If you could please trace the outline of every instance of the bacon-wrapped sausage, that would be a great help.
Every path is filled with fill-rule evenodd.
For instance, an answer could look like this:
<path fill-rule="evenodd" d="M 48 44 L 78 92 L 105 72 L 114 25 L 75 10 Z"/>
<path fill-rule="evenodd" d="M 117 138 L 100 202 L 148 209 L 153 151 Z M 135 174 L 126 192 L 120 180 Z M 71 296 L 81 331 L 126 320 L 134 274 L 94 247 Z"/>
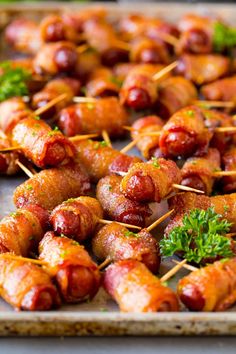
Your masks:
<path fill-rule="evenodd" d="M 139 233 L 135 234 L 131 232 L 126 228 L 115 222 L 108 225 L 106 225 L 93 237 L 92 242 L 93 253 L 99 260 L 103 261 L 108 258 L 113 262 L 126 259 L 134 259 L 140 261 L 145 264 L 148 269 L 153 273 L 157 273 L 160 265 L 160 257 L 158 244 L 156 240 L 146 229 L 142 229 Z"/>
<path fill-rule="evenodd" d="M 138 64 L 128 62 L 130 63 L 120 63 L 116 64 L 113 68 L 113 72 L 116 78 L 121 82 L 123 82 L 124 81 L 126 77 L 129 73 L 135 66 L 140 65 Z"/>
<path fill-rule="evenodd" d="M 8 175 L 12 175 L 16 174 L 19 170 L 19 167 L 16 163 L 16 161 L 18 157 L 18 153 L 14 151 L 7 153 L 0 153 L 0 174 Z M 11 147 L 11 145 L 10 140 L 6 137 L 1 137 L 1 134 L 0 137 L 0 149 L 5 149 Z"/>
<path fill-rule="evenodd" d="M 131 136 L 133 140 L 137 138 L 140 134 L 143 134 L 153 132 L 160 132 L 164 124 L 164 122 L 158 116 L 152 115 L 154 116 L 149 116 L 141 118 L 135 121 L 133 125 L 132 126 L 133 130 L 131 132 Z M 138 140 L 136 146 L 140 151 L 144 158 L 149 159 L 153 156 L 158 157 L 160 157 L 159 140 L 159 136 L 152 136 L 144 135 L 143 137 Z"/>
<path fill-rule="evenodd" d="M 125 16 L 121 17 L 120 22 L 119 20 L 118 26 L 119 32 L 123 38 L 130 41 L 130 40 L 134 39 L 138 36 L 142 35 L 144 32 L 144 27 L 148 20 L 149 19 L 145 16 L 140 14 L 132 13 L 134 14 L 129 14 Z"/>
<path fill-rule="evenodd" d="M 164 44 L 157 41 L 152 40 L 146 37 L 139 37 L 135 39 L 134 39 L 132 43 L 131 42 L 130 55 L 130 60 L 131 62 L 142 63 L 154 63 L 168 64 L 170 61 L 170 59 L 168 51 L 165 45 Z"/>
<path fill-rule="evenodd" d="M 235 171 L 236 169 L 236 148 L 235 146 L 231 146 L 224 154 L 222 158 L 223 166 L 225 171 Z M 236 176 L 226 176 L 221 179 L 221 182 L 223 186 L 223 191 L 226 193 L 231 193 L 236 191 Z"/>
<path fill-rule="evenodd" d="M 108 22 L 102 21 L 98 21 L 91 19 L 84 24 L 84 36 L 89 45 L 100 53 L 102 62 L 105 66 L 112 66 L 119 62 L 127 61 L 128 57 L 128 51 L 125 43 L 121 41 L 115 32 L 113 27 Z"/>
<path fill-rule="evenodd" d="M 73 74 L 77 78 L 84 84 L 86 83 L 90 76 L 93 72 L 95 70 L 101 66 L 101 59 L 98 52 L 90 48 L 87 49 L 87 50 L 82 53 L 80 53 L 77 63 L 75 71 Z"/>
<path fill-rule="evenodd" d="M 201 55 L 197 55 L 185 54 L 178 59 L 178 65 L 176 69 L 177 73 L 184 76 L 187 79 L 193 81 L 196 85 L 201 85 L 212 82 L 228 74 L 230 69 L 230 62 L 229 58 L 224 56 L 215 54 Z"/>
<path fill-rule="evenodd" d="M 169 208 L 175 210 L 171 216 L 171 221 L 168 225 L 165 231 L 166 236 L 173 228 L 182 224 L 183 215 L 196 208 L 206 210 L 210 207 L 213 207 L 216 213 L 222 215 L 222 217 L 232 223 L 231 230 L 233 233 L 236 229 L 236 223 L 235 225 L 236 216 L 236 192 L 229 195 L 219 195 L 211 197 L 206 196 L 202 195 L 198 195 L 194 193 L 187 192 L 179 194 L 173 197 L 168 200 Z"/>
<path fill-rule="evenodd" d="M 159 202 L 172 192 L 174 183 L 180 183 L 181 179 L 181 173 L 178 167 L 174 161 L 166 160 L 163 158 L 151 160 L 147 163 L 137 163 L 132 166 L 127 173 L 122 179 L 120 187 L 123 194 L 128 198 L 135 201 L 142 202 Z"/>
<path fill-rule="evenodd" d="M 50 221 L 54 231 L 58 234 L 62 234 L 68 237 L 76 239 L 78 242 L 82 242 L 89 238 L 95 231 L 98 224 L 99 220 L 103 218 L 103 212 L 102 208 L 100 204 L 95 198 L 87 197 L 77 197 L 79 198 L 70 199 L 57 206 L 52 212 L 50 216 Z"/>
<path fill-rule="evenodd" d="M 52 130 L 48 124 L 41 120 L 37 120 L 34 118 L 27 118 L 20 121 L 14 128 L 12 132 L 12 140 L 13 146 L 19 146 L 24 155 L 36 165 L 41 168 L 44 168 L 52 166 L 56 166 L 67 163 L 74 157 L 75 153 L 75 149 L 72 143 L 59 131 Z"/>
<path fill-rule="evenodd" d="M 147 222 L 148 217 L 152 216 L 152 211 L 147 204 L 141 204 L 137 202 L 128 199 L 121 193 L 120 189 L 120 185 L 122 177 L 115 175 L 111 175 L 103 178 L 98 182 L 96 192 L 97 198 L 101 204 L 103 209 L 108 216 L 113 220 L 143 227 L 145 227 Z"/>
<path fill-rule="evenodd" d="M 102 178 L 109 174 L 114 173 L 121 171 L 123 172 L 127 172 L 131 165 L 141 161 L 138 157 L 134 157 L 123 154 L 119 151 L 112 148 L 101 142 L 90 140 L 83 140 L 75 142 L 77 153 L 78 160 L 82 163 L 93 182 L 98 182 Z"/>
<path fill-rule="evenodd" d="M 15 125 L 25 118 L 32 117 L 33 111 L 29 110 L 26 104 L 21 97 L 15 97 L 8 99 L 1 103 L 0 104 L 0 128 L 6 135 L 10 135 Z"/>
<path fill-rule="evenodd" d="M 30 204 L 21 209 L 19 209 L 15 212 L 3 218 L 0 223 L 0 253 L 11 252 L 17 255 L 25 256 L 29 256 L 31 252 L 36 251 L 39 243 L 43 236 L 45 231 L 48 226 L 49 216 L 47 211 L 41 207 L 33 204 Z"/>
<path fill-rule="evenodd" d="M 201 89 L 201 93 L 207 100 L 211 100 L 230 101 L 236 104 L 236 75 L 234 76 L 219 80 L 204 86 Z"/>
<path fill-rule="evenodd" d="M 211 195 L 213 187 L 215 181 L 214 174 L 215 171 L 220 170 L 220 152 L 216 149 L 210 148 L 207 154 L 201 157 L 196 157 L 188 158 L 183 166 L 181 171 L 182 175 L 182 179 L 181 184 L 187 186 L 200 190 L 204 191 L 205 195 Z"/>
<path fill-rule="evenodd" d="M 204 116 L 205 124 L 205 126 L 211 130 L 213 132 L 215 128 L 220 127 L 231 127 L 235 124 L 231 116 L 223 112 L 218 111 L 216 110 L 204 109 L 202 108 L 201 110 Z M 235 136 L 234 132 L 229 132 L 224 133 L 220 132 L 214 132 L 214 134 L 211 140 L 210 141 L 210 146 L 216 148 L 222 153 L 233 143 L 234 137 Z"/>
<path fill-rule="evenodd" d="M 65 23 L 72 28 L 78 33 L 83 32 L 86 22 L 92 19 L 95 20 L 100 21 L 105 20 L 106 14 L 107 16 L 107 11 L 104 7 L 98 6 L 95 6 L 87 8 L 82 8 L 78 11 L 67 11 L 63 12 L 62 17 L 64 23 Z"/>
<path fill-rule="evenodd" d="M 119 90 L 119 82 L 113 74 L 111 70 L 105 67 L 99 67 L 92 72 L 86 85 L 86 95 L 89 97 L 101 97 L 114 96 L 118 96 Z"/>
<path fill-rule="evenodd" d="M 48 110 L 47 110 L 43 116 L 45 118 L 52 118 L 55 114 L 68 105 L 72 103 L 73 97 L 79 93 L 80 87 L 80 81 L 70 78 L 60 78 L 49 81 L 44 88 L 40 91 L 33 95 L 32 100 L 32 105 L 33 109 L 37 109 L 45 105 L 50 101 L 54 99 L 65 92 L 67 96 L 61 101 L 56 104 Z"/>
<path fill-rule="evenodd" d="M 61 16 L 55 15 L 48 15 L 43 18 L 39 25 L 39 27 L 40 37 L 43 42 L 50 42 L 67 41 L 76 43 L 78 40 L 78 35 L 76 30 L 71 26 L 66 23 Z"/>
<path fill-rule="evenodd" d="M 67 165 L 55 168 L 44 170 L 41 171 L 17 187 L 14 193 L 14 202 L 17 207 L 22 207 L 29 204 L 36 204 L 48 210 L 51 210 L 64 201 L 70 198 L 74 198 L 83 195 L 87 195 L 90 191 L 91 186 L 88 175 L 84 172 L 78 163 L 72 163 Z"/>
<path fill-rule="evenodd" d="M 106 290 L 118 304 L 121 311 L 124 312 L 151 312 L 174 311 L 179 311 L 179 306 L 177 296 L 171 289 L 163 285 L 160 280 L 149 271 L 144 264 L 135 260 L 122 260 L 110 265 L 105 272 L 104 285 Z"/>
<path fill-rule="evenodd" d="M 157 87 L 157 83 L 153 79 L 153 75 L 164 67 L 160 65 L 145 64 L 141 64 L 134 67 L 128 74 L 122 86 L 120 93 L 120 98 L 121 104 L 125 105 L 138 110 L 149 108 L 156 102 L 158 96 Z"/>
<path fill-rule="evenodd" d="M 78 244 L 77 242 L 66 237 L 58 237 L 52 232 L 47 232 L 39 245 L 39 258 L 47 263 L 46 268 L 51 277 L 54 277 L 58 286 L 63 299 L 67 302 L 74 303 L 92 299 L 96 294 L 99 288 L 100 282 L 100 274 L 96 264 L 94 263 L 84 247 Z"/>
<path fill-rule="evenodd" d="M 166 79 L 159 84 L 158 89 L 158 99 L 155 105 L 155 109 L 162 118 L 167 119 L 180 109 L 190 105 L 193 101 L 197 99 L 197 91 L 195 87 L 192 82 L 188 80 L 181 76 L 175 76 Z"/>
<path fill-rule="evenodd" d="M 76 68 L 78 59 L 78 54 L 76 46 L 73 43 L 65 41 L 58 42 L 45 44 L 44 44 L 36 55 L 34 59 L 34 67 L 36 72 L 40 74 L 44 74 L 55 75 L 62 72 L 67 73 L 73 72 Z"/>
<path fill-rule="evenodd" d="M 221 260 L 198 270 L 192 272 L 180 280 L 178 284 L 178 294 L 181 300 L 187 308 L 193 311 L 224 311 L 233 305 L 236 301 L 236 258 Z"/>
<path fill-rule="evenodd" d="M 126 125 L 128 122 L 128 116 L 125 110 L 119 102 L 117 98 L 113 97 L 109 97 L 105 98 L 99 99 L 94 102 L 75 104 L 68 107 L 62 110 L 59 114 L 58 126 L 66 136 L 73 136 L 79 134 L 90 134 L 96 133 L 100 134 L 102 130 L 106 130 L 110 136 L 114 137 L 118 137 L 124 134 L 123 125 Z"/>
<path fill-rule="evenodd" d="M 36 54 L 40 49 L 42 45 L 42 41 L 40 37 L 40 34 L 38 30 L 38 25 L 34 21 L 24 18 L 19 19 L 15 19 L 6 27 L 5 32 L 5 38 L 8 44 L 9 44 L 17 51 L 28 54 Z"/>
<path fill-rule="evenodd" d="M 194 155 L 192 154 L 199 155 L 207 151 L 210 139 L 212 137 L 212 133 L 205 128 L 204 117 L 200 108 L 193 106 L 189 106 L 180 110 L 173 115 L 164 126 L 161 132 L 159 142 L 161 151 L 165 156 L 172 157 L 188 157 Z"/>
<path fill-rule="evenodd" d="M 17 310 L 40 311 L 44 310 L 49 310 L 60 305 L 60 298 L 56 288 L 53 284 L 48 274 L 41 268 L 31 263 L 20 260 L 8 259 L 0 257 L 0 295 L 3 299 Z"/>

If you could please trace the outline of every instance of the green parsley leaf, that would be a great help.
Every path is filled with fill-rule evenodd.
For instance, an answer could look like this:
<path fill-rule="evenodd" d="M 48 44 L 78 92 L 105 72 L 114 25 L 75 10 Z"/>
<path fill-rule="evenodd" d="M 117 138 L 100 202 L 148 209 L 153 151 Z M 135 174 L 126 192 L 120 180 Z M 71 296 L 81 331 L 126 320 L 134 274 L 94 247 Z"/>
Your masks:
<path fill-rule="evenodd" d="M 103 147 L 107 147 L 108 146 L 107 142 L 103 140 L 104 141 L 98 142 L 94 145 L 95 150 L 96 149 L 103 148 Z"/>
<path fill-rule="evenodd" d="M 157 158 L 156 157 L 152 157 L 151 159 L 153 166 L 159 169 L 160 167 L 160 165 Z"/>
<path fill-rule="evenodd" d="M 111 76 L 110 78 L 110 82 L 116 85 L 117 86 L 119 87 L 117 88 L 121 88 L 123 84 L 123 81 L 118 78 L 115 76 Z"/>
<path fill-rule="evenodd" d="M 2 73 L 0 76 L 0 101 L 3 101 L 9 98 L 16 96 L 21 96 L 28 95 L 28 89 L 26 83 L 26 81 L 30 79 L 31 78 L 31 74 L 26 70 L 21 68 L 12 68 L 11 64 L 8 60 L 0 64 L 0 69 Z"/>
<path fill-rule="evenodd" d="M 196 113 L 192 110 L 188 110 L 186 113 L 189 117 L 193 117 L 195 114 Z"/>
<path fill-rule="evenodd" d="M 214 28 L 213 39 L 213 46 L 215 51 L 217 52 L 221 52 L 225 50 L 231 51 L 236 45 L 236 28 L 231 27 L 227 26 L 222 23 L 218 22 L 217 21 Z"/>
<path fill-rule="evenodd" d="M 127 237 L 139 237 L 139 235 L 135 233 L 128 230 L 124 232 L 124 236 Z"/>
<path fill-rule="evenodd" d="M 32 185 L 26 185 L 26 189 L 30 191 L 34 189 L 33 188 Z"/>
<path fill-rule="evenodd" d="M 195 209 L 190 212 L 189 215 L 185 215 L 183 219 L 183 225 L 174 228 L 167 237 L 161 240 L 160 243 L 161 254 L 164 256 L 171 256 L 178 252 L 183 253 L 183 257 L 189 262 L 194 262 L 199 264 L 204 259 L 210 258 L 218 256 L 225 258 L 233 255 L 231 248 L 231 240 L 224 235 L 230 230 L 231 224 L 220 215 L 215 213 L 213 207 L 206 210 Z"/>

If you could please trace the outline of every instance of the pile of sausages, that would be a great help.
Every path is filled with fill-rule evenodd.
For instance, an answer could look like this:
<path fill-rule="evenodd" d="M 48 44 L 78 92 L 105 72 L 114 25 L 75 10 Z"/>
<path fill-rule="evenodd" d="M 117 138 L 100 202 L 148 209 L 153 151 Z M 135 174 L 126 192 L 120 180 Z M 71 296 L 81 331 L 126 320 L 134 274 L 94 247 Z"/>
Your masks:
<path fill-rule="evenodd" d="M 10 60 L 11 68 L 23 68 L 31 73 L 31 79 L 27 81 L 29 93 L 28 102 L 22 97 L 12 97 L 0 103 L 0 174 L 5 175 L 19 175 L 19 161 L 34 170 L 34 174 L 14 190 L 13 199 L 17 210 L 0 220 L 0 296 L 16 309 L 34 311 L 51 309 L 66 303 L 92 301 L 102 285 L 123 312 L 143 312 L 180 311 L 180 301 L 191 311 L 224 311 L 236 302 L 236 256 L 222 262 L 218 261 L 194 271 L 179 280 L 176 292 L 163 282 L 159 274 L 161 258 L 157 234 L 147 228 L 156 219 L 162 216 L 162 206 L 168 198 L 168 209 L 174 211 L 164 233 L 164 238 L 177 226 L 182 225 L 184 215 L 196 208 L 206 210 L 211 207 L 231 223 L 231 231 L 236 231 L 236 175 L 218 178 L 215 172 L 236 170 L 236 151 L 234 105 L 221 110 L 211 109 L 197 103 L 199 93 L 206 100 L 236 103 L 236 66 L 223 49 L 220 53 L 214 50 L 214 26 L 222 21 L 216 17 L 207 17 L 191 14 L 184 15 L 175 25 L 158 18 L 135 14 L 128 14 L 111 22 L 105 8 L 89 8 L 78 12 L 47 16 L 38 22 L 23 18 L 14 19 L 5 29 L 5 40 L 16 53 L 25 54 L 27 58 Z M 104 130 L 112 140 L 127 138 L 128 130 L 140 153 L 139 157 L 116 150 L 107 141 L 100 141 Z M 38 117 L 34 112 L 62 94 L 66 96 Z M 176 184 L 202 190 L 202 195 L 190 192 L 178 193 Z M 154 79 L 157 74 L 173 61 L 177 62 L 175 69 Z M 96 133 L 96 141 L 82 136 Z M 99 263 L 108 265 L 101 270 Z M 133 233 L 132 225 L 139 229 Z"/>

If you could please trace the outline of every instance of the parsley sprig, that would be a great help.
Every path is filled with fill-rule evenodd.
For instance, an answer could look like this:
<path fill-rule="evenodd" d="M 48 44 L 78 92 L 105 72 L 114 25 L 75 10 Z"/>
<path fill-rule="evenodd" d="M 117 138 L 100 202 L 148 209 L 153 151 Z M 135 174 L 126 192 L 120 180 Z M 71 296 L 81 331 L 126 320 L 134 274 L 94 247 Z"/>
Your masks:
<path fill-rule="evenodd" d="M 236 28 L 231 27 L 227 26 L 220 22 L 216 22 L 214 29 L 213 40 L 213 46 L 215 51 L 217 52 L 221 52 L 225 50 L 231 51 L 232 48 L 236 46 Z"/>
<path fill-rule="evenodd" d="M 190 262 L 200 263 L 204 259 L 212 258 L 219 256 L 225 258 L 229 257 L 233 255 L 231 248 L 231 240 L 224 235 L 230 230 L 231 224 L 220 215 L 215 213 L 213 207 L 206 210 L 195 209 L 190 212 L 189 215 L 185 215 L 183 219 L 183 225 L 174 228 L 167 237 L 161 240 L 160 245 L 161 252 L 163 256 L 172 256 L 177 252 L 181 252 L 186 260 Z"/>
<path fill-rule="evenodd" d="M 11 63 L 7 61 L 0 64 L 0 70 L 2 73 L 0 76 L 0 102 L 12 97 L 28 95 L 28 87 L 27 89 L 26 81 L 30 79 L 31 77 L 31 72 L 30 74 L 27 70 L 20 68 L 12 68 Z"/>

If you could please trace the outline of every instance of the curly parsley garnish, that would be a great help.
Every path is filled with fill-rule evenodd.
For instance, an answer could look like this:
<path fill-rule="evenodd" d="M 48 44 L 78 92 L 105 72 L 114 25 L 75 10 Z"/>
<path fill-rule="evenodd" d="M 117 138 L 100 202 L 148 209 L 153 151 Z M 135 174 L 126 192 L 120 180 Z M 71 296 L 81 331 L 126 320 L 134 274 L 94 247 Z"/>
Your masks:
<path fill-rule="evenodd" d="M 230 257 L 234 254 L 231 249 L 231 240 L 224 235 L 230 230 L 231 224 L 220 215 L 215 213 L 213 208 L 210 208 L 206 210 L 193 209 L 189 214 L 184 216 L 183 221 L 183 225 L 174 228 L 167 237 L 161 240 L 160 243 L 161 254 L 164 256 L 171 256 L 178 252 L 182 252 L 185 259 L 189 262 L 201 263 L 203 259 L 219 256 L 225 258 Z"/>
<path fill-rule="evenodd" d="M 26 81 L 30 79 L 33 76 L 27 70 L 20 68 L 12 68 L 11 63 L 7 61 L 0 64 L 0 70 L 2 73 L 0 76 L 0 101 L 3 101 L 9 98 L 16 96 L 21 96 L 28 95 L 28 89 L 26 83 Z"/>
<path fill-rule="evenodd" d="M 227 26 L 222 23 L 218 22 L 217 21 L 214 28 L 213 41 L 213 46 L 215 51 L 217 52 L 221 52 L 225 50 L 231 51 L 236 45 L 236 28 L 231 27 Z"/>

